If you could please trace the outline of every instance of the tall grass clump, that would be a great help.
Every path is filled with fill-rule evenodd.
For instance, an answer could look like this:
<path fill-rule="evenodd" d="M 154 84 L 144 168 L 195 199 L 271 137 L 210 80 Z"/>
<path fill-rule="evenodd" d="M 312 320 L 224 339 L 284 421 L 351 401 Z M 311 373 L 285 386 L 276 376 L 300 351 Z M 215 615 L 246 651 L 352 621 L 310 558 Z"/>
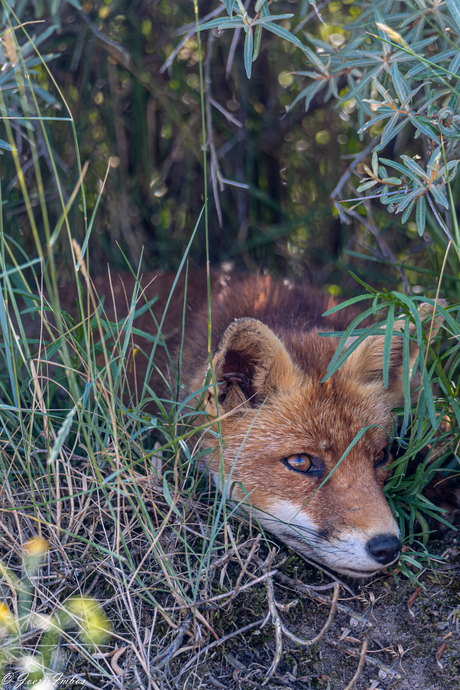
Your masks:
<path fill-rule="evenodd" d="M 133 274 L 133 293 L 127 296 L 127 314 L 117 317 L 115 306 L 100 300 L 88 271 L 88 246 L 96 214 L 86 217 L 85 176 L 88 166 L 80 163 L 75 121 L 56 83 L 62 117 L 51 116 L 46 108 L 51 99 L 33 82 L 33 65 L 46 66 L 47 60 L 11 8 L 4 3 L 3 41 L 8 89 L 1 90 L 0 107 L 5 133 L 1 146 L 15 168 L 15 191 L 22 199 L 28 232 L 33 241 L 30 259 L 18 238 L 10 235 L 3 217 L 0 228 L 1 400 L 0 405 L 2 494 L 1 547 L 2 555 L 2 629 L 13 641 L 2 648 L 2 672 L 10 676 L 24 669 L 32 680 L 53 683 L 56 672 L 69 682 L 115 683 L 115 687 L 128 687 L 128 681 L 155 688 L 181 662 L 174 657 L 193 658 L 210 633 L 217 637 L 206 612 L 202 614 L 197 605 L 201 599 L 212 599 L 219 562 L 238 566 L 240 555 L 231 526 L 215 516 L 227 516 L 221 500 L 213 491 L 198 513 L 196 506 L 198 447 L 193 462 L 186 441 L 190 434 L 190 410 L 177 402 L 175 389 L 167 401 L 148 384 L 141 391 L 127 390 L 129 353 L 135 336 L 145 336 L 152 344 L 148 370 L 155 369 L 155 347 L 164 348 L 161 331 L 162 319 L 155 321 L 151 303 L 143 299 L 139 275 Z M 65 188 L 51 142 L 57 122 L 66 124 L 75 143 L 75 182 Z M 38 540 L 49 544 L 45 565 L 20 578 L 22 550 Z M 112 638 L 89 634 L 88 620 L 96 620 L 101 606 L 111 620 Z M 64 293 L 59 289 L 58 266 L 66 243 L 72 278 Z M 73 237 L 72 217 L 77 210 L 86 230 L 81 245 Z M 151 328 L 145 333 L 136 332 L 136 316 L 151 311 Z M 45 186 L 42 173 L 43 154 L 53 170 L 54 179 Z M 68 629 L 72 621 L 84 633 L 78 640 Z M 156 402 L 156 414 L 144 413 L 145 402 Z M 253 538 L 246 532 L 251 558 L 256 554 Z M 32 163 L 25 169 L 18 141 Z M 26 600 L 28 609 L 20 611 L 20 602 Z M 256 568 L 248 559 L 244 570 Z M 239 582 L 243 586 L 246 577 L 242 569 Z M 39 141 L 46 147 L 38 155 Z"/>
<path fill-rule="evenodd" d="M 85 184 L 88 166 L 80 160 L 76 122 L 56 82 L 57 104 L 63 117 L 48 114 L 50 99 L 34 84 L 33 66 L 47 67 L 48 56 L 43 56 L 13 10 L 4 7 L 3 41 L 9 86 L 15 97 L 2 90 L 0 107 L 5 133 L 2 147 L 17 175 L 12 193 L 22 199 L 26 235 L 33 241 L 29 252 L 9 233 L 4 217 L 0 228 L 1 326 L 1 492 L 2 617 L 2 672 L 10 681 L 22 673 L 45 688 L 60 683 L 96 683 L 101 687 L 160 687 L 172 677 L 186 681 L 206 648 L 241 633 L 229 629 L 218 607 L 273 577 L 273 554 L 253 535 L 251 526 L 232 523 L 224 499 L 197 474 L 203 453 L 198 442 L 187 444 L 191 436 L 205 432 L 207 423 L 196 429 L 195 411 L 189 399 L 178 403 L 177 386 L 154 388 L 149 374 L 158 369 L 156 352 L 160 350 L 178 379 L 182 362 L 174 362 L 162 333 L 164 314 L 156 318 L 152 309 L 156 299 L 144 300 L 140 270 L 134 271 L 123 315 L 112 294 L 101 300 L 90 274 L 90 240 L 107 175 L 102 179 L 93 214 L 87 215 Z M 67 126 L 76 147 L 73 184 L 64 184 L 52 140 L 56 126 Z M 131 367 L 137 356 L 133 343 L 140 337 L 150 342 L 145 386 L 132 389 Z M 44 565 L 21 573 L 22 553 L 33 543 L 48 544 Z M 244 631 L 259 627 L 267 618 L 265 603 L 245 612 L 239 625 Z M 85 231 L 81 243 L 74 238 L 73 219 L 78 212 Z M 65 260 L 71 280 L 61 289 L 59 264 Z M 136 318 L 142 314 L 150 314 L 150 325 L 144 332 L 137 329 Z M 43 157 L 53 170 L 53 177 L 44 184 Z M 186 272 L 186 256 L 194 237 L 193 232 L 179 270 Z M 207 501 L 197 504 L 197 490 L 207 491 Z M 104 615 L 110 619 L 111 637 L 96 634 L 109 628 Z M 165 304 L 165 311 L 174 295 L 175 280 Z M 22 160 L 27 153 L 31 163 L 26 170 Z M 166 371 L 157 371 L 157 378 L 166 379 Z"/>

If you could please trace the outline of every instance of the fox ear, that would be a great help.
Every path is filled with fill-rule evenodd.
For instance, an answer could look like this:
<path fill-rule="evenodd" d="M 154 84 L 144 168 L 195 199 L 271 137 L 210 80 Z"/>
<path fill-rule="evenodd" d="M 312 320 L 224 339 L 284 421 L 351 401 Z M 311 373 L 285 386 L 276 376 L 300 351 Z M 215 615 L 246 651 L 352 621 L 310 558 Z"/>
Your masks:
<path fill-rule="evenodd" d="M 383 383 L 383 364 L 384 336 L 379 335 L 366 338 L 361 345 L 357 347 L 344 364 L 344 369 L 348 377 L 361 384 Z M 402 377 L 403 363 L 403 337 L 395 335 L 392 339 L 390 353 L 388 379 L 388 393 L 394 396 L 393 405 L 399 404 L 403 397 Z M 437 312 L 431 329 L 432 318 L 434 309 L 433 305 L 426 303 L 422 303 L 418 310 L 424 332 L 433 340 L 436 336 L 443 321 L 443 317 Z M 412 393 L 421 384 L 419 375 L 412 377 L 412 369 L 419 352 L 419 348 L 417 343 L 412 337 L 409 343 L 409 365 L 411 373 L 411 389 Z M 404 330 L 403 322 L 395 322 L 393 330 Z M 410 323 L 410 335 L 414 336 L 416 332 L 416 325 Z M 439 299 L 438 304 L 443 307 L 447 307 L 447 302 Z"/>
<path fill-rule="evenodd" d="M 213 366 L 219 407 L 219 411 L 225 413 L 239 406 L 247 406 L 256 407 L 262 403 L 270 393 L 288 386 L 294 372 L 294 366 L 287 350 L 272 330 L 257 319 L 251 318 L 241 318 L 236 320 L 225 330 L 213 357 Z M 211 385 L 208 392 L 206 409 L 212 413 L 216 413 L 215 388 Z M 207 382 L 208 386 L 211 382 L 208 369 Z"/>

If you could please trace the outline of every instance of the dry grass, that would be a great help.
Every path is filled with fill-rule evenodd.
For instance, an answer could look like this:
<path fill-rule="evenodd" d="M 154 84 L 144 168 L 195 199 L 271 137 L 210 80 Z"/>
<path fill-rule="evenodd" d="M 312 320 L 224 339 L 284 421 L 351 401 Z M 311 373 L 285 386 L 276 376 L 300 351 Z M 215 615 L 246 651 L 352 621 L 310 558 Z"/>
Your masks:
<path fill-rule="evenodd" d="M 62 631 L 53 649 L 47 675 L 49 682 L 58 672 L 89 687 L 154 689 L 230 687 L 235 688 L 322 687 L 321 674 L 313 673 L 326 647 L 335 652 L 333 671 L 344 667 L 344 680 L 330 688 L 361 688 L 359 677 L 374 668 L 395 684 L 404 676 L 389 663 L 391 652 L 374 645 L 376 630 L 372 618 L 376 597 L 325 572 L 306 567 L 301 559 L 277 545 L 229 505 L 198 469 L 206 459 L 190 428 L 191 410 L 187 411 L 186 424 L 174 404 L 160 403 L 156 416 L 143 412 L 143 402 L 127 408 L 119 397 L 127 386 L 126 355 L 132 336 L 129 321 L 109 322 L 95 293 L 88 304 L 80 295 L 80 314 L 90 313 L 80 324 L 54 307 L 40 290 L 34 299 L 39 338 L 32 338 L 27 308 L 9 285 L 9 338 L 11 357 L 4 360 L 4 402 L 0 408 L 3 432 L 0 450 L 2 485 L 0 500 L 0 546 L 3 563 L 18 580 L 4 579 L 1 598 L 15 614 L 18 608 L 18 584 L 21 579 L 21 555 L 25 544 L 38 534 L 51 545 L 43 568 L 33 579 L 34 596 L 30 613 L 3 670 L 17 678 L 26 658 L 38 658 L 44 633 L 37 616 L 60 612 L 73 595 L 92 596 L 102 605 L 113 629 L 109 640 L 98 646 L 83 643 L 76 632 Z M 245 666 L 234 651 L 243 649 L 254 661 Z M 389 585 L 388 576 L 380 577 L 380 589 Z M 423 568 L 420 562 L 410 572 L 412 577 Z M 0 651 L 12 641 L 9 636 L 0 643 Z"/>

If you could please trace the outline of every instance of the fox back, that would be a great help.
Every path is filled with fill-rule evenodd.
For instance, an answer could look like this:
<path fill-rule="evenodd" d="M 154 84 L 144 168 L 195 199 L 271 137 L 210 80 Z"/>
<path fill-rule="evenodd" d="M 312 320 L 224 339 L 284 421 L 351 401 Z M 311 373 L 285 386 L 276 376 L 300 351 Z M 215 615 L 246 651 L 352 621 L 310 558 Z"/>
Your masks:
<path fill-rule="evenodd" d="M 195 391 L 201 392 L 202 410 L 215 428 L 203 441 L 211 450 L 208 471 L 227 497 L 252 512 L 262 525 L 301 553 L 339 572 L 353 576 L 369 576 L 396 560 L 401 547 L 398 528 L 382 490 L 392 460 L 388 448 L 393 422 L 391 410 L 403 401 L 402 373 L 403 337 L 392 337 L 387 387 L 383 380 L 383 335 L 371 336 L 364 340 L 333 375 L 326 379 L 327 369 L 339 343 L 337 337 L 323 337 L 319 334 L 344 329 L 357 312 L 351 308 L 323 316 L 337 301 L 308 286 L 295 286 L 264 276 L 246 276 L 218 273 L 211 274 L 211 358 L 209 354 L 208 309 L 205 272 L 192 272 L 187 286 L 182 278 L 169 300 L 174 277 L 169 274 L 144 276 L 139 306 L 158 295 L 154 306 L 157 322 L 163 318 L 162 335 L 170 355 L 161 347 L 155 360 L 165 377 L 173 377 L 178 351 L 182 351 L 180 393 L 183 400 Z M 134 286 L 134 278 L 124 275 L 95 279 L 95 292 L 106 297 L 104 308 L 110 320 L 127 316 Z M 133 344 L 132 381 L 139 387 L 150 373 L 147 362 L 153 339 L 135 335 Z M 133 323 L 138 332 L 152 332 L 152 317 L 146 310 Z M 409 352 L 411 368 L 419 351 L 411 340 Z M 426 319 L 431 313 L 430 305 L 422 305 L 420 315 Z M 185 307 L 185 329 L 181 326 Z M 159 381 L 151 383 L 158 391 Z"/>

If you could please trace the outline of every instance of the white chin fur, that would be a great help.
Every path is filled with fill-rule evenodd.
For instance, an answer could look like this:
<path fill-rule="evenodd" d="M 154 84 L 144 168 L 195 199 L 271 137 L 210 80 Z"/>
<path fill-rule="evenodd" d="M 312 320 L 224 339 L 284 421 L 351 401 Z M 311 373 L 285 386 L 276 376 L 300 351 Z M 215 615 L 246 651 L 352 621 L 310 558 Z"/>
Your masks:
<path fill-rule="evenodd" d="M 318 528 L 309 517 L 287 502 L 272 506 L 271 515 L 255 511 L 259 520 L 262 525 L 280 538 L 295 550 L 337 572 L 354 577 L 369 577 L 386 568 L 392 563 L 383 565 L 375 561 L 367 551 L 366 544 L 374 535 L 355 531 L 351 534 L 343 534 L 327 539 L 320 537 Z M 396 522 L 394 535 L 398 537 Z"/>
<path fill-rule="evenodd" d="M 366 548 L 367 541 L 376 534 L 359 533 L 355 531 L 350 534 L 341 535 L 326 539 L 320 537 L 318 527 L 303 511 L 299 511 L 297 507 L 287 501 L 280 503 L 273 503 L 266 512 L 254 507 L 251 511 L 263 527 L 278 537 L 296 551 L 339 573 L 352 577 L 363 578 L 370 577 L 392 564 L 380 565 L 369 554 Z M 227 480 L 224 487 L 218 473 L 210 467 L 209 471 L 220 490 L 224 489 L 227 499 L 237 503 L 235 496 L 231 496 L 232 481 Z M 400 536 L 395 521 L 388 533 Z M 247 502 L 243 500 L 243 504 L 247 507 Z"/>

